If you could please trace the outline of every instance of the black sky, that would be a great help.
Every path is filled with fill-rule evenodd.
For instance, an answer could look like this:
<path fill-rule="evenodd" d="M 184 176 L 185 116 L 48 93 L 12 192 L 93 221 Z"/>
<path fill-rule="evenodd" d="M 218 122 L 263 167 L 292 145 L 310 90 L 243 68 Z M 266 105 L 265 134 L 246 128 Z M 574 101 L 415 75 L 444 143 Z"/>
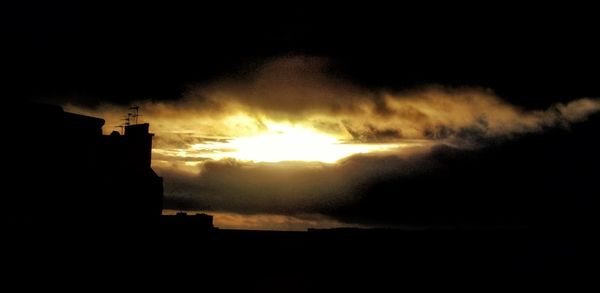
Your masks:
<path fill-rule="evenodd" d="M 513 103 L 534 107 L 547 106 L 548 102 L 565 101 L 585 96 L 600 96 L 597 68 L 600 63 L 594 44 L 597 28 L 595 10 L 588 7 L 566 7 L 559 5 L 506 5 L 406 4 L 382 6 L 312 4 L 300 1 L 265 5 L 226 3 L 217 5 L 201 3 L 181 5 L 169 3 L 151 4 L 147 3 L 125 4 L 20 1 L 3 5 L 2 20 L 3 66 L 7 74 L 5 92 L 14 99 L 50 99 L 54 101 L 94 104 L 104 101 L 124 103 L 139 99 L 176 100 L 191 85 L 248 71 L 265 59 L 292 54 L 323 56 L 332 60 L 333 73 L 368 87 L 403 89 L 430 83 L 448 85 L 489 87 Z"/>

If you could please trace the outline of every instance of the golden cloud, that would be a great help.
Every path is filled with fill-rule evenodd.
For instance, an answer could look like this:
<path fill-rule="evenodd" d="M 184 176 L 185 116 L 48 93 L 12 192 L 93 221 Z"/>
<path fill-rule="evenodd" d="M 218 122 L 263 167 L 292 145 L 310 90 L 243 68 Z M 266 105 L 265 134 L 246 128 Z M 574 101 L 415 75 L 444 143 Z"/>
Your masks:
<path fill-rule="evenodd" d="M 352 197 L 353 191 L 371 177 L 419 171 L 432 163 L 422 164 L 429 149 L 439 144 L 463 148 L 484 146 L 486 141 L 541 131 L 554 127 L 563 127 L 583 120 L 600 109 L 600 99 L 582 98 L 565 104 L 557 103 L 540 110 L 526 110 L 506 102 L 489 89 L 479 88 L 431 86 L 398 92 L 363 88 L 328 73 L 327 60 L 307 57 L 292 57 L 272 60 L 246 76 L 219 80 L 191 88 L 180 100 L 163 102 L 139 101 L 143 121 L 150 122 L 152 131 L 156 134 L 152 166 L 164 177 L 167 197 L 174 206 L 179 201 L 190 207 L 221 211 L 284 213 L 302 212 L 309 213 Z M 122 123 L 123 115 L 128 111 L 126 106 L 106 104 L 95 108 L 65 105 L 66 110 L 105 118 L 107 122 L 104 132 L 108 133 Z M 301 163 L 280 161 L 306 161 Z"/>

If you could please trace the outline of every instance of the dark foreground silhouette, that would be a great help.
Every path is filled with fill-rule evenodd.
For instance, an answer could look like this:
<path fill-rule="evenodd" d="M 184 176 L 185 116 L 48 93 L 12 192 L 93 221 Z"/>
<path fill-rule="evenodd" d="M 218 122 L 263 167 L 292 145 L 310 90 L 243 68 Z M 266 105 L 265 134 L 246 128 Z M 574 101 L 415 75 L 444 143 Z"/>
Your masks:
<path fill-rule="evenodd" d="M 9 159 L 7 181 L 12 183 L 14 187 L 6 197 L 7 205 L 14 208 L 5 210 L 2 216 L 3 221 L 15 226 L 34 227 L 45 226 L 50 229 L 75 227 L 81 224 L 102 227 L 132 224 L 151 224 L 159 219 L 162 211 L 163 191 L 163 181 L 151 168 L 152 135 L 147 124 L 130 125 L 125 127 L 123 136 L 116 131 L 109 135 L 102 135 L 103 119 L 65 112 L 61 107 L 41 104 L 25 104 L 14 108 L 20 111 L 26 111 L 31 117 L 10 128 L 7 138 L 14 143 L 9 150 Z"/>
<path fill-rule="evenodd" d="M 423 289 L 473 288 L 483 290 L 524 288 L 523 283 L 534 288 L 563 285 L 573 290 L 594 280 L 597 271 L 591 257 L 595 247 L 592 235 L 569 231 L 494 230 L 438 230 L 416 231 L 382 230 L 325 230 L 302 232 L 243 231 L 223 230 L 205 231 L 179 227 L 150 233 L 133 230 L 129 233 L 71 234 L 39 233 L 5 240 L 7 257 L 4 263 L 9 269 L 5 275 L 6 280 L 23 288 L 43 283 L 46 288 L 79 289 L 84 284 L 104 289 L 123 288 L 135 290 L 148 289 L 161 285 L 170 290 L 185 288 L 200 290 L 241 290 L 245 292 L 303 292 L 351 290 L 357 289 L 372 292 L 407 290 L 416 286 Z"/>
<path fill-rule="evenodd" d="M 543 210 L 531 209 L 541 197 L 521 198 L 533 191 L 537 181 L 530 181 L 524 192 L 515 192 L 506 197 L 527 207 L 514 209 L 510 201 L 471 201 L 479 189 L 471 187 L 461 201 L 453 202 L 442 196 L 440 187 L 425 187 L 424 198 L 437 200 L 426 205 L 423 199 L 403 200 L 395 213 L 386 198 L 394 198 L 398 190 L 414 189 L 426 182 L 445 182 L 451 191 L 461 190 L 461 177 L 478 178 L 475 187 L 500 182 L 492 178 L 516 178 L 500 175 L 510 167 L 499 168 L 488 176 L 477 173 L 478 159 L 483 159 L 491 166 L 510 164 L 515 156 L 520 160 L 528 157 L 528 152 L 491 150 L 489 154 L 472 157 L 453 153 L 449 160 L 460 167 L 393 182 L 385 181 L 366 189 L 372 196 L 337 212 L 342 219 L 384 218 L 407 223 L 429 224 L 426 229 L 414 230 L 382 229 L 340 229 L 285 232 L 225 230 L 212 228 L 212 217 L 205 215 L 162 216 L 162 180 L 150 168 L 151 135 L 147 124 L 133 125 L 126 128 L 124 134 L 101 135 L 103 120 L 64 112 L 58 106 L 28 105 L 36 115 L 9 134 L 18 144 L 8 165 L 7 184 L 20 184 L 16 194 L 4 195 L 7 206 L 2 218 L 4 282 L 6 286 L 17 286 L 22 289 L 41 285 L 47 289 L 77 289 L 142 290 L 164 284 L 169 291 L 188 286 L 201 291 L 233 289 L 262 292 L 299 292 L 363 290 L 368 292 L 399 291 L 414 285 L 421 287 L 471 286 L 483 291 L 501 288 L 512 289 L 522 281 L 535 286 L 565 284 L 571 289 L 593 280 L 597 272 L 592 256 L 596 248 L 593 207 L 597 206 L 581 186 L 573 186 L 573 194 L 562 189 L 574 182 L 583 182 L 589 186 L 595 173 L 592 168 L 598 158 L 574 155 L 575 161 L 561 159 L 557 168 L 543 162 L 543 156 L 533 156 L 546 172 L 535 173 L 530 169 L 517 168 L 516 176 L 530 175 L 534 178 L 565 178 L 557 192 L 547 192 L 552 202 L 544 201 Z M 495 200 L 518 185 L 508 183 L 489 190 Z M 569 143 L 558 144 L 566 149 L 593 150 L 595 140 L 587 139 L 587 143 L 569 147 Z M 451 219 L 448 206 L 462 212 Z M 561 166 L 570 166 L 575 169 L 559 171 Z M 469 221 L 461 220 L 460 215 L 469 215 Z M 494 207 L 473 212 L 482 206 Z M 433 217 L 430 208 L 442 217 Z M 496 222 L 506 217 L 510 221 Z"/>

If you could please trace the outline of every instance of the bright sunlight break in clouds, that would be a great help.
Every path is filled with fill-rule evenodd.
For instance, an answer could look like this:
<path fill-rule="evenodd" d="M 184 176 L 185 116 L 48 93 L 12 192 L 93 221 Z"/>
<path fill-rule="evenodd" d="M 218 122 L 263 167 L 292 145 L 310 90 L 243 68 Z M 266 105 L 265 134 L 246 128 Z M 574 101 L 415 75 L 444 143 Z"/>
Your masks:
<path fill-rule="evenodd" d="M 382 151 L 398 148 L 408 143 L 367 144 L 363 143 L 352 143 L 343 141 L 331 135 L 321 133 L 313 129 L 281 123 L 266 122 L 264 133 L 251 136 L 238 137 L 223 141 L 209 141 L 193 144 L 183 150 L 173 150 L 174 154 L 186 158 L 205 158 L 217 160 L 228 158 L 238 159 L 243 161 L 266 162 L 299 161 L 333 163 L 341 159 L 355 154 Z M 173 154 L 168 151 L 157 148 L 156 153 L 167 156 Z"/>
<path fill-rule="evenodd" d="M 237 79 L 225 79 L 192 88 L 179 100 L 164 102 L 138 101 L 144 121 L 149 122 L 154 133 L 153 167 L 165 180 L 166 208 L 265 214 L 304 214 L 326 209 L 356 199 L 356 191 L 372 178 L 420 172 L 432 165 L 426 154 L 434 147 L 441 146 L 468 149 L 485 147 L 486 143 L 500 139 L 504 140 L 557 127 L 567 127 L 600 110 L 600 100 L 585 97 L 565 104 L 548 105 L 548 109 L 526 110 L 506 102 L 486 88 L 450 88 L 431 86 L 400 92 L 364 88 L 327 74 L 327 60 L 307 57 L 288 57 L 266 63 L 249 76 Z M 105 132 L 110 133 L 127 111 L 127 106 L 105 104 L 95 108 L 65 105 L 67 111 L 102 117 L 106 120 Z"/>

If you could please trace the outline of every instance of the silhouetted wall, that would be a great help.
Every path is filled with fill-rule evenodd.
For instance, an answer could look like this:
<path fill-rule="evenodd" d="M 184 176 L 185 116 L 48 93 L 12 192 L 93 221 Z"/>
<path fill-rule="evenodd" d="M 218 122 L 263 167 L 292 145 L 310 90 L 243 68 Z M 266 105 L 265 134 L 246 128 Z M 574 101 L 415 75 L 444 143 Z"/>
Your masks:
<path fill-rule="evenodd" d="M 8 136 L 14 141 L 10 149 L 13 158 L 8 165 L 8 181 L 14 192 L 5 196 L 8 198 L 3 219 L 12 225 L 22 225 L 66 227 L 79 225 L 148 224 L 159 220 L 162 211 L 163 181 L 151 168 L 151 154 L 153 134 L 149 133 L 149 124 L 134 125 L 126 127 L 124 136 L 115 132 L 110 135 L 102 135 L 103 119 L 64 112 L 61 107 L 36 104 L 25 104 L 22 110 L 30 114 L 24 121 L 11 129 Z"/>

